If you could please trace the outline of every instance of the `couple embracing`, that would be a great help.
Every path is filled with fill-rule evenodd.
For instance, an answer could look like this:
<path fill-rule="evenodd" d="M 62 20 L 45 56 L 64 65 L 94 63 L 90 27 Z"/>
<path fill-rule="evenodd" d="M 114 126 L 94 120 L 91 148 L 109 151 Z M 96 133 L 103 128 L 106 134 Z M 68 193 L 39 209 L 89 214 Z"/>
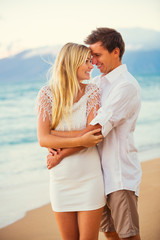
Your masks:
<path fill-rule="evenodd" d="M 106 239 L 111 240 L 127 239 L 140 240 L 139 229 L 139 220 L 137 207 L 141 172 L 140 164 L 137 155 L 137 151 L 134 145 L 133 135 L 140 107 L 140 88 L 136 80 L 128 71 L 126 65 L 122 64 L 122 58 L 125 48 L 124 42 L 120 33 L 113 29 L 107 28 L 98 28 L 86 38 L 85 42 L 89 47 L 73 43 L 68 43 L 62 47 L 51 70 L 50 81 L 49 86 L 45 86 L 38 92 L 38 125 L 37 129 L 40 146 L 50 148 L 50 153 L 47 157 L 47 165 L 50 175 L 50 195 L 52 207 L 58 224 L 59 230 L 63 240 L 98 240 L 99 227 L 104 232 Z M 87 84 L 83 80 L 90 80 L 90 73 L 93 68 L 93 63 L 98 67 L 102 75 L 96 77 Z"/>

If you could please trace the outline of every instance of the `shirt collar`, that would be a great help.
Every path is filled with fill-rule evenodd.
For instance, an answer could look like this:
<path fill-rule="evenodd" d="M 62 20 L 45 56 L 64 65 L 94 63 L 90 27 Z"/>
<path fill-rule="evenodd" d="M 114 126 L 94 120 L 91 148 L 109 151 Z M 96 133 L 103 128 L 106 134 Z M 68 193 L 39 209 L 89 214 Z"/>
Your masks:
<path fill-rule="evenodd" d="M 101 76 L 101 81 L 103 79 L 104 82 L 105 78 L 107 80 L 111 83 L 116 79 L 117 79 L 118 76 L 123 72 L 127 71 L 127 67 L 126 64 L 123 64 L 119 66 L 107 74 L 103 76 Z"/>

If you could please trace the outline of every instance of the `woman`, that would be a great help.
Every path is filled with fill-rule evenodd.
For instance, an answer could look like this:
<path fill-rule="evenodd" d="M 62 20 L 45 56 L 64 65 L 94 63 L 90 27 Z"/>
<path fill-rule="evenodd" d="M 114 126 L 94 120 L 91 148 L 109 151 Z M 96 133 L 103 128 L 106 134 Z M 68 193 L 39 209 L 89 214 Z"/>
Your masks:
<path fill-rule="evenodd" d="M 99 131 L 95 130 L 82 136 L 73 138 L 69 137 L 59 137 L 58 131 L 80 130 L 86 127 L 95 116 L 96 112 L 99 107 L 99 91 L 95 85 L 91 84 L 87 85 L 82 83 L 83 80 L 90 79 L 90 72 L 93 68 L 91 61 L 91 54 L 89 49 L 85 46 L 72 43 L 67 43 L 61 50 L 56 60 L 51 76 L 49 88 L 46 86 L 41 89 L 38 95 L 38 107 L 39 111 L 38 126 L 38 139 L 41 146 L 49 148 L 69 148 L 83 146 L 88 147 L 87 141 L 89 136 L 94 139 L 94 145 L 102 141 L 102 135 L 93 135 Z M 97 240 L 102 211 L 105 204 L 103 180 L 98 152 L 95 146 L 87 148 L 80 147 L 81 151 L 76 152 L 79 148 L 75 148 L 75 154 L 67 157 L 53 168 L 54 164 L 48 168 L 50 169 L 50 193 L 52 208 L 54 212 L 60 231 L 63 240 Z M 57 134 L 51 134 L 52 129 L 57 130 Z"/>

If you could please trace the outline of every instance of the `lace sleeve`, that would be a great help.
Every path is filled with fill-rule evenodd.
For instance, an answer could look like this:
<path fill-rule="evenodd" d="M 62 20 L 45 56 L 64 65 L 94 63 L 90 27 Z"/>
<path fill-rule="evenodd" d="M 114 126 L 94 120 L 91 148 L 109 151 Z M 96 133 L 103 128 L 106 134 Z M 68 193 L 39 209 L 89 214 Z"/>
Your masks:
<path fill-rule="evenodd" d="M 42 87 L 38 94 L 36 101 L 36 110 L 38 117 L 42 114 L 41 113 L 43 114 L 43 121 L 45 121 L 47 114 L 48 112 L 50 122 L 51 120 L 52 112 L 53 96 L 53 95 L 49 87 L 47 86 L 43 86 L 45 87 Z"/>
<path fill-rule="evenodd" d="M 94 84 L 88 84 L 87 89 L 88 94 L 87 109 L 87 118 L 89 114 L 93 109 L 93 116 L 95 117 L 97 114 L 98 109 L 100 105 L 100 89 Z"/>

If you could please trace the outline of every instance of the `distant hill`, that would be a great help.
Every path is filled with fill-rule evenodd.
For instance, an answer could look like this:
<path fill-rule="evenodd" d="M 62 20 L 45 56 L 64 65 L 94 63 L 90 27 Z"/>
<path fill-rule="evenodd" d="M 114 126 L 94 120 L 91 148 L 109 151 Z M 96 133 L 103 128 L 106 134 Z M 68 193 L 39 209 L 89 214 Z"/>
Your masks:
<path fill-rule="evenodd" d="M 50 66 L 49 63 L 54 62 L 55 58 L 55 54 L 56 53 L 52 54 L 52 50 L 45 52 L 46 51 L 41 52 L 39 48 L 37 51 L 33 50 L 28 50 L 9 58 L 0 59 L 0 81 L 10 82 L 31 81 L 41 81 L 46 78 L 46 74 Z M 135 51 L 127 50 L 123 58 L 123 63 L 126 63 L 130 72 L 134 75 L 160 75 L 160 50 L 154 50 L 150 51 L 138 50 Z M 94 69 L 92 76 L 99 74 L 99 70 Z"/>
<path fill-rule="evenodd" d="M 126 63 L 130 72 L 137 75 L 143 75 L 154 74 L 152 75 L 160 74 L 160 50 L 154 50 L 150 51 L 128 51 L 124 54 L 123 63 Z"/>
<path fill-rule="evenodd" d="M 37 80 L 41 81 L 44 78 L 46 78 L 46 74 L 49 68 L 50 67 L 49 62 L 54 62 L 55 58 L 55 56 L 51 54 L 36 55 L 32 54 L 32 50 L 26 50 L 28 51 L 21 52 L 21 53 L 9 58 L 0 59 L 0 81 L 11 81 L 15 82 L 24 81 L 33 81 Z"/>

